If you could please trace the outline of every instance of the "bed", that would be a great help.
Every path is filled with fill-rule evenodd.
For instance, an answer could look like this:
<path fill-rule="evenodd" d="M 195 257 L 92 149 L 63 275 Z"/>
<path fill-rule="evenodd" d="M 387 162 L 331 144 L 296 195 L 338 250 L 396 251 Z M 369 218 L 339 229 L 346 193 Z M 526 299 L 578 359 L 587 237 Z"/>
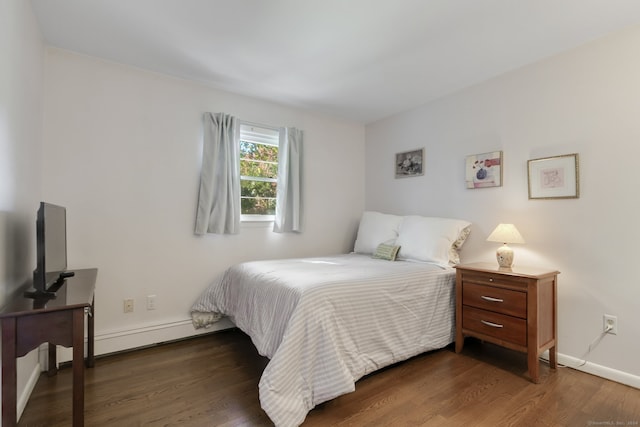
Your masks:
<path fill-rule="evenodd" d="M 441 348 L 452 342 L 454 337 L 455 275 L 451 260 L 468 234 L 469 225 L 466 221 L 419 217 L 401 217 L 373 212 L 364 212 L 353 253 L 324 257 L 245 262 L 231 267 L 204 291 L 193 305 L 191 311 L 194 327 L 205 327 L 227 315 L 238 327 L 250 336 L 259 353 L 270 359 L 259 382 L 260 404 L 276 426 L 296 426 L 301 424 L 310 410 L 318 404 L 355 390 L 355 382 L 366 374 L 424 352 Z M 456 226 L 441 243 L 438 260 L 423 252 L 418 260 L 410 242 L 401 232 L 411 232 L 411 239 L 420 239 L 419 249 L 424 252 L 426 241 L 410 225 L 417 219 L 424 226 L 425 220 L 451 226 L 452 220 Z"/>

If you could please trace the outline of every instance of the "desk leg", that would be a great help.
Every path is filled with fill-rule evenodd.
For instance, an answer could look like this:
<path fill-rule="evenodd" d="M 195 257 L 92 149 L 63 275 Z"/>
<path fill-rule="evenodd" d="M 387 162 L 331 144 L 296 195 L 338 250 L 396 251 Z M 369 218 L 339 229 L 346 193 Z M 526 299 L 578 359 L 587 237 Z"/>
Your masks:
<path fill-rule="evenodd" d="M 72 362 L 73 372 L 73 427 L 80 427 L 84 425 L 84 313 L 84 307 L 73 310 L 73 358 Z"/>
<path fill-rule="evenodd" d="M 50 377 L 56 375 L 58 370 L 57 367 L 57 346 L 49 341 L 48 346 L 48 368 L 47 375 Z"/>
<path fill-rule="evenodd" d="M 16 426 L 17 420 L 17 395 L 16 350 L 16 320 L 14 316 L 13 318 L 5 318 L 1 320 L 2 326 L 2 426 L 7 427 L 12 427 Z"/>

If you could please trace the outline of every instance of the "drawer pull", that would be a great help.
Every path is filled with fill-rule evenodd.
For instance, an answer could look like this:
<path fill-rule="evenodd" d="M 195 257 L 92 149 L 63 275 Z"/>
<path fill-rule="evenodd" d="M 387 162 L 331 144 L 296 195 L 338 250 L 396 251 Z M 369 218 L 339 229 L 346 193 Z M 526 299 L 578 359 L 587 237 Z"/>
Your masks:
<path fill-rule="evenodd" d="M 482 295 L 481 298 L 484 300 L 492 302 L 497 302 L 501 303 L 505 301 L 503 299 L 486 296 Z"/>
<path fill-rule="evenodd" d="M 503 328 L 504 326 L 500 324 L 495 323 L 483 320 L 481 320 L 481 324 L 482 323 L 488 326 L 496 328 Z"/>

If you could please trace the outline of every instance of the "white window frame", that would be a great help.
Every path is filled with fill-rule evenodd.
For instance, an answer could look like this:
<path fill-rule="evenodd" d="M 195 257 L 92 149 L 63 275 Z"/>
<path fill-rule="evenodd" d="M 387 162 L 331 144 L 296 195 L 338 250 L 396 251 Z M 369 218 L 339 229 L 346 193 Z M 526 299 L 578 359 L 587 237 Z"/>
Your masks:
<path fill-rule="evenodd" d="M 242 141 L 246 141 L 251 142 L 279 147 L 279 138 L 280 132 L 278 128 L 264 125 L 248 123 L 250 122 L 239 121 L 239 135 L 238 144 Z M 275 219 L 275 215 L 241 214 L 240 222 L 273 222 Z M 262 180 L 258 177 L 249 177 L 253 180 Z M 245 180 L 247 177 L 241 175 L 240 180 Z M 274 182 L 269 179 L 265 179 L 265 181 Z"/>

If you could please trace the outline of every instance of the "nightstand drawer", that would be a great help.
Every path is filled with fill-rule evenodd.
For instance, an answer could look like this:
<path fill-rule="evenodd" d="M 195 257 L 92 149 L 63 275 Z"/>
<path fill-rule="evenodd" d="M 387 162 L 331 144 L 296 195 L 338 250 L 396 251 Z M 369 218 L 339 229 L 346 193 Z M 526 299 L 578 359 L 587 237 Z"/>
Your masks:
<path fill-rule="evenodd" d="M 463 285 L 463 304 L 500 313 L 523 318 L 527 318 L 527 296 L 526 292 L 507 289 L 465 282 Z"/>
<path fill-rule="evenodd" d="M 492 273 L 472 271 L 467 272 L 465 271 L 462 275 L 464 283 L 469 283 L 471 282 L 479 284 L 491 285 L 498 284 L 507 287 L 526 290 L 529 282 L 528 278 L 496 273 Z"/>
<path fill-rule="evenodd" d="M 462 325 L 463 329 L 479 333 L 518 345 L 527 346 L 527 324 L 526 320 L 493 312 L 465 306 L 463 312 Z"/>

